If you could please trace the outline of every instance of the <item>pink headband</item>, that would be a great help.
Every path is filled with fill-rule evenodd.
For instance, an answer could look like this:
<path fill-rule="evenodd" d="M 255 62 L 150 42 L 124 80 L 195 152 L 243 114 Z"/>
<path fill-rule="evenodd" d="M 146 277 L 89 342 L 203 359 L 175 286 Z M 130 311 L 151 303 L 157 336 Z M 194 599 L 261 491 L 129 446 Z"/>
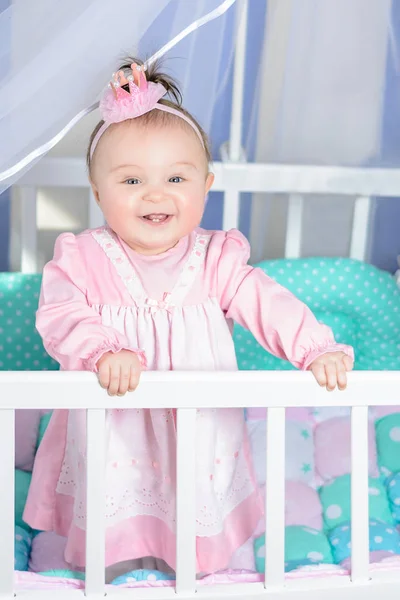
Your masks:
<path fill-rule="evenodd" d="M 111 124 L 138 117 L 152 110 L 156 109 L 173 114 L 187 122 L 197 134 L 204 149 L 204 142 L 201 134 L 194 122 L 180 111 L 158 102 L 167 92 L 162 84 L 147 81 L 143 68 L 135 63 L 131 64 L 131 74 L 126 78 L 122 69 L 113 75 L 113 79 L 109 84 L 104 93 L 100 102 L 100 110 L 104 123 L 95 135 L 90 148 L 90 158 L 91 160 L 100 138 Z"/>

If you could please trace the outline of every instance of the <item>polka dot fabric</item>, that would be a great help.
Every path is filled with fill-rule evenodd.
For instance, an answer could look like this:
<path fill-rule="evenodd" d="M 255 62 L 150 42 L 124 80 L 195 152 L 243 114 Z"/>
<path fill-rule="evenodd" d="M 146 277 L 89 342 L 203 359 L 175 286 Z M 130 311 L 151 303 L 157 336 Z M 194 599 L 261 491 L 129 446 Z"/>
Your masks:
<path fill-rule="evenodd" d="M 338 342 L 352 345 L 355 349 L 356 360 L 355 368 L 359 370 L 400 370 L 400 295 L 396 284 L 391 275 L 372 266 L 352 259 L 316 258 L 305 259 L 266 261 L 256 265 L 272 278 L 291 291 L 311 309 L 319 320 L 332 328 Z M 243 370 L 286 370 L 293 369 L 292 365 L 267 353 L 255 340 L 250 333 L 237 326 L 234 332 L 234 337 L 239 367 Z"/>
<path fill-rule="evenodd" d="M 26 530 L 19 526 L 16 526 L 15 529 L 14 564 L 15 570 L 22 571 L 27 571 L 30 551 L 32 542 L 32 536 Z"/>
<path fill-rule="evenodd" d="M 370 552 L 380 552 L 384 551 L 389 554 L 400 554 L 400 536 L 397 530 L 393 527 L 388 526 L 386 523 L 370 520 L 369 526 Z M 333 553 L 334 561 L 339 564 L 348 559 L 351 555 L 351 532 L 350 521 L 335 528 L 330 534 L 329 538 Z"/>
<path fill-rule="evenodd" d="M 400 523 L 400 473 L 396 473 L 396 474 L 389 478 L 386 483 L 387 485 L 387 490 L 389 498 L 391 510 L 392 510 L 392 516 L 396 523 Z"/>
<path fill-rule="evenodd" d="M 376 422 L 376 437 L 379 460 L 379 464 L 382 474 L 387 476 L 393 473 L 400 471 L 400 413 L 395 413 L 382 418 Z"/>
<path fill-rule="evenodd" d="M 1 273 L 0 278 L 0 370 L 33 370 L 58 370 L 58 364 L 50 358 L 44 349 L 41 339 L 35 328 L 35 313 L 37 309 L 41 282 L 41 276 L 16 273 Z"/>
<path fill-rule="evenodd" d="M 331 550 L 327 537 L 320 531 L 309 527 L 299 526 L 287 526 L 285 529 L 285 571 L 287 572 L 306 565 L 329 564 L 333 562 Z M 254 547 L 256 567 L 258 572 L 264 573 L 265 569 L 265 534 L 254 540 Z"/>
<path fill-rule="evenodd" d="M 142 569 L 129 572 L 123 575 L 118 577 L 112 581 L 112 585 L 126 585 L 126 584 L 138 582 L 138 581 L 151 583 L 156 581 L 165 580 L 172 581 L 174 578 L 174 576 L 164 573 L 160 571 L 152 570 Z"/>
<path fill-rule="evenodd" d="M 322 486 L 319 491 L 325 525 L 326 530 L 330 531 L 339 525 L 350 520 L 351 516 L 351 507 L 350 503 L 351 495 L 351 478 L 349 474 L 336 478 L 329 483 Z M 384 487 L 380 479 L 369 477 L 369 513 L 372 518 L 384 522 L 393 524 L 388 498 Z"/>

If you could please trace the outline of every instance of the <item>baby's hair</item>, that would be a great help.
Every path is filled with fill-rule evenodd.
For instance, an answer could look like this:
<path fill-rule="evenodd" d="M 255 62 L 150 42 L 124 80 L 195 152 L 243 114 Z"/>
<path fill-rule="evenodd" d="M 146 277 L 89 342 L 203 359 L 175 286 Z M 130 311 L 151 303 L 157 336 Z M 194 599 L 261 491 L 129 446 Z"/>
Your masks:
<path fill-rule="evenodd" d="M 197 121 L 182 105 L 182 95 L 180 91 L 178 83 L 170 76 L 164 73 L 160 70 L 161 62 L 156 60 L 146 71 L 146 75 L 147 81 L 163 85 L 169 95 L 169 99 L 163 98 L 159 100 L 159 103 L 170 107 L 180 112 L 188 118 L 195 124 L 199 131 L 203 141 L 207 163 L 212 161 L 209 141 L 207 135 Z M 183 127 L 187 126 L 184 120 L 173 114 L 159 110 L 155 109 L 134 119 L 144 126 L 149 125 L 158 125 L 162 127 L 171 123 L 178 124 Z M 86 158 L 87 166 L 90 174 L 93 158 L 90 157 L 90 151 L 94 138 L 105 121 L 101 120 L 94 129 L 90 137 Z M 122 71 L 130 69 L 132 62 L 142 66 L 144 62 L 136 58 L 127 57 L 119 68 Z"/>

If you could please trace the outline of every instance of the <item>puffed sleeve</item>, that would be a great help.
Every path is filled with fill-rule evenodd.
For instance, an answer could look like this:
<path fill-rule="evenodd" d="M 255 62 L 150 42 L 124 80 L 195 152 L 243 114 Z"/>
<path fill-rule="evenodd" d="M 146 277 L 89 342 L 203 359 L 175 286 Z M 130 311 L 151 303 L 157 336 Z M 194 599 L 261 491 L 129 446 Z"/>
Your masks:
<path fill-rule="evenodd" d="M 65 370 L 83 370 L 96 371 L 96 363 L 103 354 L 108 351 L 117 352 L 125 348 L 137 353 L 143 366 L 145 365 L 145 356 L 139 349 L 131 348 L 127 337 L 113 328 L 102 324 L 100 315 L 87 303 L 86 284 L 86 271 L 75 236 L 69 232 L 59 236 L 55 245 L 54 257 L 44 268 L 39 306 L 36 316 L 36 327 L 43 340 L 45 349 L 61 366 Z"/>
<path fill-rule="evenodd" d="M 348 346 L 336 343 L 331 329 L 318 322 L 308 307 L 287 290 L 270 278 L 260 269 L 249 266 L 250 247 L 244 236 L 235 229 L 226 234 L 217 268 L 217 290 L 219 302 L 228 319 L 232 319 L 252 333 L 257 340 L 267 351 L 280 358 L 286 359 L 298 368 L 306 370 L 315 359 L 324 353 L 341 351 L 354 358 L 353 349 Z"/>

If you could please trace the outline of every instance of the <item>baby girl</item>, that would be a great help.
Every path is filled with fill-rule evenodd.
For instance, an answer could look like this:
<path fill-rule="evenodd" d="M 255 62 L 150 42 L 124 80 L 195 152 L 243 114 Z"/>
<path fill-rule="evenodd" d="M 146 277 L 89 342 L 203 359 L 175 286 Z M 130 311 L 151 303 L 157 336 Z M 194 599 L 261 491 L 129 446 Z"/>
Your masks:
<path fill-rule="evenodd" d="M 88 152 L 88 168 L 92 190 L 108 225 L 76 235 L 64 232 L 56 242 L 54 257 L 44 268 L 37 326 L 49 354 L 65 369 L 97 372 L 101 386 L 111 395 L 123 395 L 137 387 L 142 370 L 237 370 L 237 366 L 231 333 L 233 320 L 249 330 L 266 350 L 314 374 L 318 383 L 329 390 L 346 388 L 346 372 L 353 368 L 353 349 L 336 343 L 330 329 L 318 322 L 308 308 L 260 270 L 248 265 L 250 251 L 248 242 L 239 231 L 205 231 L 199 227 L 214 177 L 209 167 L 211 160 L 207 137 L 197 122 L 181 105 L 180 91 L 171 79 L 152 68 L 146 70 L 137 60 L 115 73 L 99 104 L 103 119 L 92 134 Z M 106 566 L 151 555 L 175 568 L 176 411 L 140 409 L 106 411 Z M 210 572 L 226 567 L 234 551 L 251 536 L 263 511 L 253 475 L 242 409 L 209 409 L 198 411 L 196 440 L 197 518 L 197 571 Z M 36 460 L 25 519 L 34 529 L 53 530 L 67 538 L 65 559 L 75 567 L 85 567 L 86 411 L 56 410 L 53 415 Z"/>

